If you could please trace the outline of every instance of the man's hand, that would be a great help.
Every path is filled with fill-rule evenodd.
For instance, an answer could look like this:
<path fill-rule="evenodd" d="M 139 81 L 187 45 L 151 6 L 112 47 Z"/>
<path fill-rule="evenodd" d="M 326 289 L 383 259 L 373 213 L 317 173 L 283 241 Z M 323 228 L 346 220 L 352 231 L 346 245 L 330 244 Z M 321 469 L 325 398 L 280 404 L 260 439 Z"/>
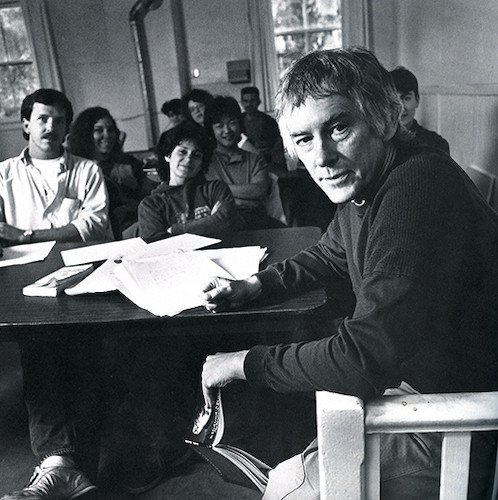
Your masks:
<path fill-rule="evenodd" d="M 218 388 L 226 385 L 234 380 L 245 380 L 244 365 L 244 361 L 247 354 L 248 350 L 226 353 L 218 353 L 208 356 L 203 366 L 202 375 L 202 387 L 204 398 L 206 408 L 212 408 L 215 404 Z"/>
<path fill-rule="evenodd" d="M 8 224 L 0 221 L 0 240 L 8 244 L 15 244 L 22 243 L 24 231 Z"/>
<path fill-rule="evenodd" d="M 220 311 L 230 309 L 235 309 L 246 303 L 255 299 L 261 294 L 262 285 L 257 277 L 253 276 L 244 280 L 231 280 L 224 278 L 216 277 L 211 279 L 202 289 L 204 293 L 203 297 L 203 303 L 206 309 L 213 311 Z"/>

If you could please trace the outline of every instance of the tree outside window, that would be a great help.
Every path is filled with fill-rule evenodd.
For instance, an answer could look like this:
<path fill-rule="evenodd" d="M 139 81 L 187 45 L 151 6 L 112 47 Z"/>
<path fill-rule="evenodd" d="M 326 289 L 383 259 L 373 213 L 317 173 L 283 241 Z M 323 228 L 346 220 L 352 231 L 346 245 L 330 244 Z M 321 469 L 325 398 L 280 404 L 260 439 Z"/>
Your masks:
<path fill-rule="evenodd" d="M 39 80 L 32 51 L 30 45 L 27 31 L 20 5 L 13 3 L 0 4 L 0 96 L 0 119 L 4 118 L 17 117 L 24 97 L 39 87 Z"/>
<path fill-rule="evenodd" d="M 341 0 L 272 0 L 272 9 L 274 24 L 275 43 L 277 54 L 279 75 L 296 59 L 311 51 L 323 49 L 337 48 L 342 46 L 341 11 Z"/>

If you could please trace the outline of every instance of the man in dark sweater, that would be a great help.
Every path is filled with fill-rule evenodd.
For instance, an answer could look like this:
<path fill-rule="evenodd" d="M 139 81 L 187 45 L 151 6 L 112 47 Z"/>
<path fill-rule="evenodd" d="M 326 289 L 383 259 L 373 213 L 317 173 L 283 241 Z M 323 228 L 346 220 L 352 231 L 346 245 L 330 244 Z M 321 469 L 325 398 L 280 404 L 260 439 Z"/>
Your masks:
<path fill-rule="evenodd" d="M 231 281 L 214 278 L 205 288 L 205 306 L 214 311 L 235 307 L 257 298 L 285 296 L 319 286 L 340 287 L 349 278 L 356 300 L 355 310 L 338 325 L 323 325 L 328 337 L 316 341 L 274 346 L 257 346 L 245 351 L 208 356 L 203 369 L 203 389 L 208 406 L 217 388 L 239 378 L 281 392 L 327 390 L 369 399 L 385 393 L 485 391 L 498 389 L 498 219 L 458 165 L 449 156 L 410 138 L 399 124 L 401 106 L 391 78 L 372 53 L 359 48 L 313 52 L 295 63 L 283 78 L 277 98 L 277 116 L 287 150 L 301 160 L 313 179 L 338 207 L 331 225 L 316 245 L 243 281 Z M 436 498 L 439 489 L 440 439 L 437 435 L 395 435 L 381 442 L 381 493 L 383 499 Z M 316 445 L 314 441 L 301 456 L 288 459 L 271 472 L 264 500 L 303 500 L 320 498 Z M 486 436 L 477 442 L 472 468 L 470 498 L 483 498 L 487 486 L 495 449 L 492 437 Z"/>
<path fill-rule="evenodd" d="M 406 68 L 399 66 L 390 72 L 403 107 L 403 110 L 400 119 L 401 124 L 413 133 L 419 142 L 432 147 L 437 148 L 450 155 L 449 143 L 441 136 L 435 132 L 422 127 L 415 119 L 415 113 L 420 101 L 418 82 L 414 74 Z"/>

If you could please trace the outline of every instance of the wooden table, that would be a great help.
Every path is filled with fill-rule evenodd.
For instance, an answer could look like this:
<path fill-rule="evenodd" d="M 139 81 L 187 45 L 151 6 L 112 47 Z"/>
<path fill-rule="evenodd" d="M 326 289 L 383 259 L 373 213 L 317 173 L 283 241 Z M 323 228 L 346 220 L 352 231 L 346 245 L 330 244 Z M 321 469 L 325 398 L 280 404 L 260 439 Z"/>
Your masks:
<path fill-rule="evenodd" d="M 258 306 L 253 305 L 240 311 L 213 314 L 200 307 L 182 313 L 172 318 L 159 318 L 139 308 L 118 292 L 69 296 L 63 294 L 56 298 L 40 297 L 25 297 L 22 293 L 22 287 L 57 269 L 63 265 L 60 253 L 62 249 L 78 246 L 74 244 L 57 244 L 45 261 L 18 266 L 0 268 L 0 281 L 2 288 L 0 296 L 0 341 L 15 341 L 19 335 L 46 336 L 98 335 L 103 336 L 167 335 L 192 335 L 216 333 L 223 331 L 234 331 L 240 334 L 251 334 L 255 332 L 271 335 L 277 340 L 279 335 L 309 325 L 310 320 L 319 315 L 326 298 L 324 290 L 308 292 L 275 305 Z M 261 267 L 282 260 L 315 243 L 320 238 L 320 230 L 315 227 L 298 227 L 281 229 L 254 231 L 243 231 L 224 235 L 219 247 L 258 245 L 267 247 L 269 255 Z"/>

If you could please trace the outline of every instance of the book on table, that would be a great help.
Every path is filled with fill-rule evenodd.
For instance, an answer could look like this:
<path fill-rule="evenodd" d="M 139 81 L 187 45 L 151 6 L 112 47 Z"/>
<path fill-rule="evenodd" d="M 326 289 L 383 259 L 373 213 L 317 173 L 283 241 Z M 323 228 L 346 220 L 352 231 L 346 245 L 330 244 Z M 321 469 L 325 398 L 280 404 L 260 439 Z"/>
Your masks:
<path fill-rule="evenodd" d="M 249 453 L 239 448 L 222 443 L 225 426 L 225 419 L 221 396 L 221 388 L 218 391 L 215 405 L 211 408 L 206 408 L 203 398 L 198 407 L 195 418 L 191 428 L 185 438 L 185 443 L 190 446 L 203 458 L 212 465 L 225 481 L 229 482 L 264 492 L 268 482 L 268 475 L 272 468 Z"/>
<path fill-rule="evenodd" d="M 85 265 L 65 266 L 41 278 L 33 283 L 23 287 L 23 294 L 26 296 L 32 296 L 55 297 L 65 289 L 76 284 L 82 280 L 92 272 L 94 268 L 93 264 L 83 264 Z"/>

